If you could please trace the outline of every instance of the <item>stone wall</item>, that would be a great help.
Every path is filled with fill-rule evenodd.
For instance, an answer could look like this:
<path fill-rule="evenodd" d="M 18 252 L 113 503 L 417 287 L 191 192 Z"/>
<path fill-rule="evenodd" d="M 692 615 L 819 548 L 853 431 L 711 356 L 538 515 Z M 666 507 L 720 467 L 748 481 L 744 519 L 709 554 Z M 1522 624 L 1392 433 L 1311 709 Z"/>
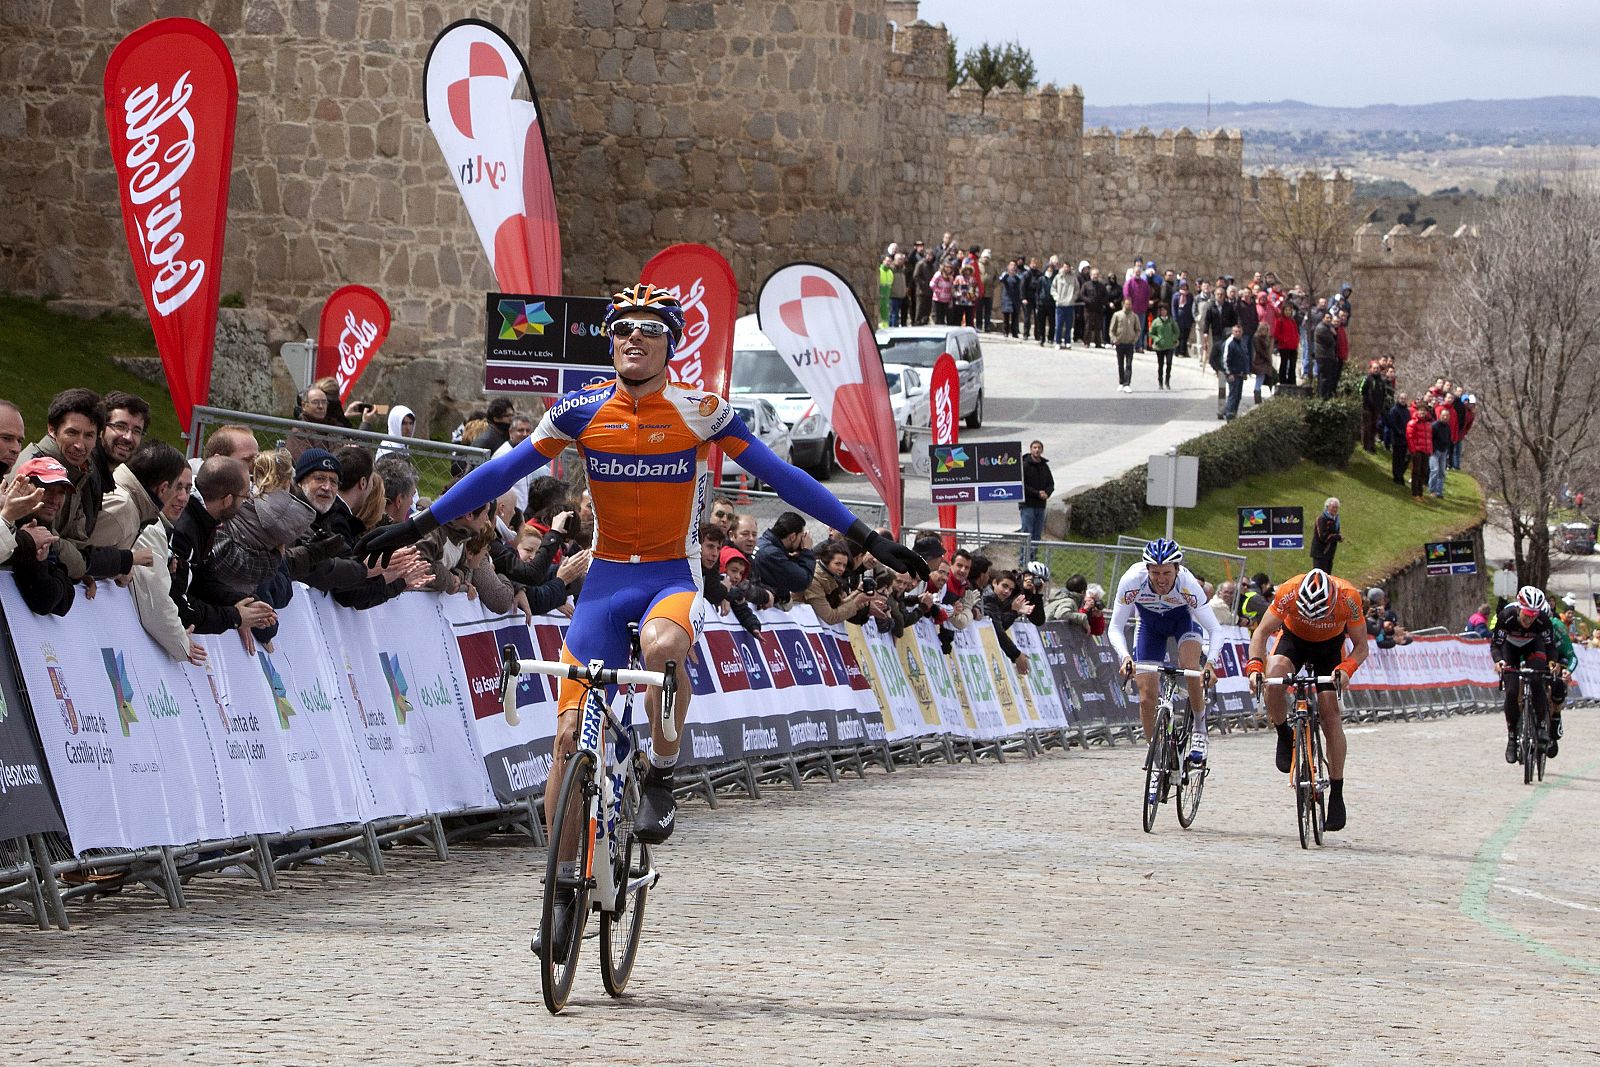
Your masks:
<path fill-rule="evenodd" d="M 1402 626 L 1411 630 L 1443 625 L 1450 632 L 1460 632 L 1476 607 L 1488 599 L 1482 523 L 1456 535 L 1452 539 L 1474 541 L 1481 573 L 1474 575 L 1428 576 L 1424 560 L 1419 559 L 1375 584 L 1385 589 Z"/>
<path fill-rule="evenodd" d="M 1157 134 L 1143 128 L 1117 135 L 1102 127 L 1083 134 L 1083 173 L 1079 225 L 1084 238 L 1080 257 L 1121 272 L 1138 256 L 1164 267 L 1189 270 L 1191 278 L 1208 278 L 1223 274 L 1239 275 L 1245 268 L 1243 233 L 1257 222 L 1242 198 L 1242 139 L 1236 131 L 1219 130 L 1197 135 L 1186 128 Z"/>
<path fill-rule="evenodd" d="M 948 137 L 942 202 L 944 215 L 961 244 L 979 243 L 992 247 L 1002 260 L 1013 253 L 1066 255 L 1077 236 L 1076 231 L 1083 97 L 1076 85 L 1061 91 L 1050 85 L 1025 93 L 1008 84 L 985 97 L 975 85 L 965 81 L 950 94 L 946 125 Z"/>
<path fill-rule="evenodd" d="M 1352 351 L 1364 357 L 1395 356 L 1400 367 L 1402 389 L 1420 384 L 1404 365 L 1404 357 L 1426 339 L 1430 318 L 1441 300 L 1447 298 L 1449 274 L 1453 261 L 1471 249 L 1472 233 L 1465 225 L 1450 235 L 1433 226 L 1421 231 L 1399 224 L 1386 231 L 1370 222 L 1355 232 L 1351 262 L 1351 280 L 1354 292 L 1354 310 L 1350 326 Z"/>
<path fill-rule="evenodd" d="M 309 337 L 329 291 L 351 281 L 375 286 L 395 312 L 389 341 L 361 391 L 381 400 L 406 399 L 424 418 L 444 416 L 450 400 L 481 395 L 482 294 L 493 280 L 460 200 L 422 118 L 422 67 L 436 32 L 455 18 L 471 13 L 497 22 L 516 38 L 527 38 L 526 3 L 449 4 L 339 0 L 196 0 L 177 7 L 143 0 L 102 4 L 25 0 L 0 6 L 0 30 L 9 40 L 0 60 L 0 76 L 21 107 L 0 109 L 0 185 L 12 205 L 0 227 L 0 288 L 101 300 L 142 310 L 121 225 L 117 187 L 104 129 L 101 84 L 106 58 L 121 37 L 154 18 L 179 13 L 205 21 L 224 38 L 234 58 L 241 88 L 221 291 L 241 293 L 248 305 L 295 318 Z"/>
<path fill-rule="evenodd" d="M 947 122 L 946 31 L 915 19 L 917 4 L 908 0 L 890 0 L 888 15 L 893 34 L 885 75 L 881 189 L 878 210 L 880 236 L 885 243 L 898 242 L 908 253 L 913 241 L 922 239 L 932 248 L 948 225 L 943 191 L 949 148 Z"/>

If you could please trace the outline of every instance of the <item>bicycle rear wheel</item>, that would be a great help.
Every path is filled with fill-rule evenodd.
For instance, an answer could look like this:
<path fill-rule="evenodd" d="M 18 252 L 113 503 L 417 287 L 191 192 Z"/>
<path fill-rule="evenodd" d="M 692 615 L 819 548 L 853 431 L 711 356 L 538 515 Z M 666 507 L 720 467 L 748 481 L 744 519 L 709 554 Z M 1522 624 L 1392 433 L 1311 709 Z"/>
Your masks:
<path fill-rule="evenodd" d="M 575 974 L 588 915 L 591 883 L 588 876 L 592 860 L 593 838 L 589 817 L 589 805 L 594 759 L 593 753 L 579 752 L 568 764 L 553 818 L 550 822 L 541 922 L 543 951 L 540 955 L 541 987 L 547 1009 L 553 1014 L 561 1012 L 567 1004 Z M 555 902 L 562 891 L 573 892 L 573 932 L 565 951 L 557 958 L 552 942 Z M 575 838 L 577 843 L 571 874 L 561 875 L 560 841 Z"/>
<path fill-rule="evenodd" d="M 1159 709 L 1147 754 L 1146 775 L 1142 817 L 1144 832 L 1152 832 L 1161 801 L 1167 787 L 1167 710 Z"/>
<path fill-rule="evenodd" d="M 1187 754 L 1183 752 L 1176 782 L 1177 804 L 1177 817 L 1181 827 L 1187 829 L 1191 827 L 1196 817 L 1207 771 L 1204 765 L 1196 765 L 1189 762 Z M 1192 714 L 1185 716 L 1185 726 L 1179 736 L 1186 738 L 1192 733 L 1193 721 Z"/>
<path fill-rule="evenodd" d="M 1307 748 L 1304 735 L 1307 728 L 1306 723 L 1299 723 L 1295 728 L 1292 780 L 1295 791 L 1299 837 L 1303 850 L 1311 847 L 1311 813 L 1314 802 L 1312 794 L 1311 771 L 1305 754 Z"/>
<path fill-rule="evenodd" d="M 641 939 L 648 886 L 641 883 L 631 894 L 624 889 L 633 878 L 641 878 L 651 870 L 649 847 L 635 836 L 633 829 L 637 803 L 638 784 L 636 778 L 631 778 L 623 794 L 618 823 L 619 855 L 615 877 L 623 891 L 621 912 L 614 916 L 609 912 L 601 912 L 600 928 L 601 974 L 606 992 L 614 998 L 622 995 L 631 976 Z"/>

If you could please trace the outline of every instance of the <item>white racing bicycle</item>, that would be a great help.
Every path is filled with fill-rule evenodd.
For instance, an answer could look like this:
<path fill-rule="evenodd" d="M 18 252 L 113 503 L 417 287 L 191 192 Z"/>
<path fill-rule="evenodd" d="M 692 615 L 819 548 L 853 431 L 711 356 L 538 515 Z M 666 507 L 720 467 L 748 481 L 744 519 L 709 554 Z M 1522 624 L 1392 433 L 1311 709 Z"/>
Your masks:
<path fill-rule="evenodd" d="M 598 660 L 582 666 L 561 662 L 521 659 L 514 645 L 502 649 L 501 699 L 508 724 L 517 725 L 516 688 L 521 675 L 540 674 L 577 681 L 585 687 L 575 751 L 566 768 L 552 818 L 547 811 L 549 838 L 541 914 L 541 985 L 546 1006 L 553 1015 L 563 1010 L 569 998 L 589 911 L 600 913 L 601 976 L 608 995 L 620 997 L 628 983 L 640 943 L 647 892 L 659 881 L 647 845 L 634 835 L 644 757 L 631 711 L 635 692 L 629 688 L 618 714 L 604 696 L 606 686 L 655 687 L 662 689 L 662 734 L 667 741 L 675 741 L 676 664 L 668 662 L 664 672 L 608 668 Z M 572 894 L 572 933 L 565 946 L 554 945 L 554 910 L 563 890 Z M 637 634 L 635 630 L 632 659 L 638 660 Z"/>

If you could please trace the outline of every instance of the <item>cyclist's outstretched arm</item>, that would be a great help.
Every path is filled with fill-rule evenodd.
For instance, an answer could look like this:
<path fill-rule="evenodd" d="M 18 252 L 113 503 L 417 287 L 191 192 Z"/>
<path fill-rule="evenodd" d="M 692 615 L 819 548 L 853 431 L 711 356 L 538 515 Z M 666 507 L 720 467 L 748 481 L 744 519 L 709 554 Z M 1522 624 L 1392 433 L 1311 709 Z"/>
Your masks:
<path fill-rule="evenodd" d="M 745 470 L 773 487 L 782 500 L 808 515 L 846 534 L 895 571 L 912 573 L 925 581 L 929 576 L 928 564 L 908 548 L 880 535 L 850 511 L 828 490 L 807 473 L 782 460 L 748 430 L 744 423 L 735 415 L 726 428 L 712 439 Z"/>
<path fill-rule="evenodd" d="M 1342 671 L 1348 681 L 1358 667 L 1368 659 L 1370 648 L 1369 639 L 1364 620 L 1355 618 L 1347 627 L 1345 633 L 1352 645 L 1351 650 L 1339 664 L 1337 670 Z"/>
<path fill-rule="evenodd" d="M 516 484 L 547 464 L 567 446 L 567 441 L 559 438 L 531 436 L 505 454 L 490 460 L 465 474 L 456 484 L 438 498 L 427 511 L 441 525 L 499 498 Z"/>
<path fill-rule="evenodd" d="M 356 556 L 369 564 L 380 563 L 386 565 L 393 552 L 426 536 L 443 524 L 470 512 L 502 495 L 516 483 L 544 466 L 570 443 L 572 436 L 558 427 L 552 416 L 561 412 L 567 405 L 559 404 L 544 416 L 535 432 L 516 447 L 469 472 L 427 509 L 402 522 L 378 527 L 364 535 L 356 546 Z"/>

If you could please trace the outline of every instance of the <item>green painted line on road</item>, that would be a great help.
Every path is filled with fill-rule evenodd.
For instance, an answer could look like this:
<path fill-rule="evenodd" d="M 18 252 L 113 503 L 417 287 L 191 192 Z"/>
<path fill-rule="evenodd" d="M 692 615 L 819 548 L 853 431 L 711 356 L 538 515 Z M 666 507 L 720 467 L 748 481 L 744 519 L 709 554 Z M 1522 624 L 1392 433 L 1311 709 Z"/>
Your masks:
<path fill-rule="evenodd" d="M 1493 932 L 1540 957 L 1600 977 L 1600 963 L 1567 954 L 1517 929 L 1492 913 L 1488 901 L 1507 847 L 1525 826 L 1542 800 L 1554 790 L 1566 787 L 1572 779 L 1586 775 L 1600 767 L 1599 758 L 1567 774 L 1539 783 L 1531 795 L 1517 806 L 1478 850 L 1462 894 L 1461 913 Z"/>

